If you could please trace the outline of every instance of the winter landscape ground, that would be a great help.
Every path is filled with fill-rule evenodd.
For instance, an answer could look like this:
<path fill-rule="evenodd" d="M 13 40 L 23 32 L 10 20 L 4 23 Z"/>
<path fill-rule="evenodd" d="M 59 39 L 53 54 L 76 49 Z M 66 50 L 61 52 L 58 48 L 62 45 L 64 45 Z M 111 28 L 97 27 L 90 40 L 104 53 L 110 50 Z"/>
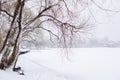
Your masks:
<path fill-rule="evenodd" d="M 10 69 L 5 70 L 7 71 L 0 71 L 0 80 L 120 80 L 120 49 L 118 48 L 73 48 L 69 50 L 68 51 L 69 54 L 67 55 L 64 54 L 63 49 L 53 48 L 47 48 L 49 49 L 37 50 L 32 50 L 28 53 L 20 56 L 17 65 L 20 66 L 21 66 L 24 71 L 25 75 L 20 75 L 16 72 L 14 72 Z"/>

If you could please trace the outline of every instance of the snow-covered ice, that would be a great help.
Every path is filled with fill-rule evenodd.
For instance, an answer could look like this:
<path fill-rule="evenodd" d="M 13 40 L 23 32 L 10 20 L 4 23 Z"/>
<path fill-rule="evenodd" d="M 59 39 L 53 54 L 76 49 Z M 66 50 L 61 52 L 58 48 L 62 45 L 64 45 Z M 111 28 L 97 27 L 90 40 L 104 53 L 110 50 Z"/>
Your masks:
<path fill-rule="evenodd" d="M 63 49 L 53 48 L 49 48 L 51 49 L 37 50 L 32 50 L 28 53 L 19 57 L 18 63 L 17 65 L 22 67 L 22 70 L 23 68 L 25 74 L 24 76 L 20 75 L 18 75 L 18 73 L 10 71 L 12 70 L 10 69 L 9 69 L 5 71 L 0 71 L 0 80 L 120 80 L 120 49 L 118 48 L 73 48 L 68 51 L 69 54 L 67 55 L 66 56 L 62 50 Z"/>

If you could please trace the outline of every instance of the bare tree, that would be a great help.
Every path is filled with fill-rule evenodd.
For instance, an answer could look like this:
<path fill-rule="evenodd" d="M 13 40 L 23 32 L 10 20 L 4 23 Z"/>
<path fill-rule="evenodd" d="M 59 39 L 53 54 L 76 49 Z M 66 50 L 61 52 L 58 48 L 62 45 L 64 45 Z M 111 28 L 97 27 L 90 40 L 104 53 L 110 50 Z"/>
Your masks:
<path fill-rule="evenodd" d="M 50 40 L 56 39 L 60 44 L 60 46 L 65 47 L 63 48 L 69 47 L 69 44 L 71 44 L 77 33 L 78 34 L 83 33 L 89 29 L 89 18 L 81 17 L 84 12 L 87 5 L 87 0 L 46 0 L 1 0 L 0 3 L 0 16 L 5 19 L 4 20 L 6 24 L 5 23 L 4 27 L 9 27 L 6 35 L 4 39 L 3 45 L 0 51 L 1 60 L 0 61 L 0 69 L 6 69 L 13 65 L 14 64 L 16 64 L 18 56 L 20 55 L 20 44 L 25 35 L 29 35 L 32 31 L 34 34 L 34 31 L 39 29 L 42 30 L 43 30 L 49 33 L 49 36 Z M 27 10 L 27 9 L 31 10 L 36 13 L 31 13 L 27 15 L 24 15 Z M 9 6 L 12 5 L 14 4 L 13 8 Z M 32 2 L 34 5 L 29 4 Z M 75 14 L 75 10 L 76 8 L 76 12 Z M 15 66 L 14 67 L 15 69 Z"/>

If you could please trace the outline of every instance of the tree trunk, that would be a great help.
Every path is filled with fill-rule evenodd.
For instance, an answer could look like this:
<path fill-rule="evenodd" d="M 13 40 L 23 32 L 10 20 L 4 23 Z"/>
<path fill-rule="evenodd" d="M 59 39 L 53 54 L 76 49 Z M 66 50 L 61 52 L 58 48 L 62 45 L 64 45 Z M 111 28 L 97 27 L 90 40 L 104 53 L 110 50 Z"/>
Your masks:
<path fill-rule="evenodd" d="M 1 58 L 0 65 L 0 69 L 5 69 L 11 66 L 15 60 L 17 56 L 19 53 L 19 40 L 18 40 L 20 36 L 20 30 L 17 30 L 13 33 L 15 34 L 10 36 L 12 37 L 8 37 L 8 41 L 7 44 L 3 50 L 1 55 L 2 57 Z M 17 36 L 16 34 L 17 32 Z M 11 34 L 12 34 L 12 33 L 11 32 Z"/>
<path fill-rule="evenodd" d="M 22 28 L 21 20 L 22 18 L 22 13 L 24 5 L 25 0 L 21 1 L 23 0 L 17 0 L 17 4 L 15 8 L 13 19 L 11 23 L 11 25 L 5 40 L 4 43 L 4 44 L 0 52 L 1 59 L 0 62 L 0 69 L 3 69 L 4 70 L 8 68 L 14 64 L 12 63 L 16 62 L 14 61 L 17 60 L 19 53 L 19 43 L 20 45 L 19 41 Z M 18 14 L 18 18 L 17 16 Z M 18 22 L 15 22 L 16 21 Z"/>

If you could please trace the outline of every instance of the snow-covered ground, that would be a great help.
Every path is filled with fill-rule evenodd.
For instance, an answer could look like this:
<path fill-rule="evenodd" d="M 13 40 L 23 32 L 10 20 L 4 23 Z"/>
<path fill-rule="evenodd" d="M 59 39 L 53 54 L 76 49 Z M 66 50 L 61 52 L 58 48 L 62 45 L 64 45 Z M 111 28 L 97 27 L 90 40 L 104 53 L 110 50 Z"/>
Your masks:
<path fill-rule="evenodd" d="M 73 48 L 69 50 L 68 51 L 68 55 L 66 54 L 64 54 L 63 49 L 53 48 L 49 48 L 51 49 L 37 50 L 32 50 L 28 53 L 24 55 L 20 56 L 19 60 L 17 65 L 22 67 L 22 68 L 24 71 L 25 75 L 18 75 L 18 73 L 14 72 L 13 72 L 9 69 L 5 71 L 0 71 L 0 80 L 120 80 L 120 48 Z"/>

